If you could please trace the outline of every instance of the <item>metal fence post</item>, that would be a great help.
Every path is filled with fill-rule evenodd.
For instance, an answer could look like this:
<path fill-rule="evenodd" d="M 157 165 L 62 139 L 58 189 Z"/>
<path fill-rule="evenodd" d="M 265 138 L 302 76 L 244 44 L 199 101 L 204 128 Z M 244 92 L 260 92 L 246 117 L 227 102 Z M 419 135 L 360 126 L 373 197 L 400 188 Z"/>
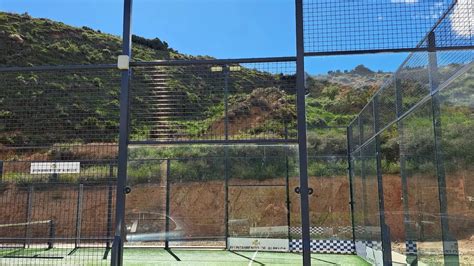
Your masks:
<path fill-rule="evenodd" d="M 348 126 L 350 127 L 347 127 L 346 135 L 347 141 L 347 157 L 348 169 L 347 167 L 349 180 L 350 198 L 350 203 L 349 201 L 351 212 L 352 236 L 352 239 L 355 246 L 356 239 L 355 230 L 354 208 L 354 198 L 353 177 L 353 173 L 352 158 L 351 154 L 352 146 L 352 126 Z"/>
<path fill-rule="evenodd" d="M 224 74 L 224 116 L 225 114 L 224 121 L 224 130 L 225 140 L 228 141 L 229 139 L 229 124 L 228 107 L 228 103 L 229 87 L 228 89 L 229 84 L 229 80 L 230 70 L 229 66 L 224 66 L 223 72 Z"/>
<path fill-rule="evenodd" d="M 445 264 L 450 265 L 459 265 L 459 259 L 458 244 L 456 238 L 451 235 L 449 227 L 449 223 L 446 182 L 446 175 L 444 161 L 444 153 L 442 145 L 442 131 L 441 114 L 439 96 L 433 92 L 435 92 L 439 85 L 439 77 L 436 47 L 436 37 L 434 32 L 430 32 L 428 37 L 429 67 L 430 90 L 432 97 L 432 118 L 433 122 L 435 155 L 436 170 L 438 179 L 438 188 L 440 208 L 440 216 L 442 236 L 443 246 L 443 252 Z"/>
<path fill-rule="evenodd" d="M 31 223 L 32 217 L 33 200 L 34 194 L 34 189 L 33 185 L 32 185 L 28 187 L 27 202 L 27 210 L 26 214 L 27 222 L 25 228 L 25 237 L 24 248 L 25 248 L 29 247 L 30 243 L 31 228 L 29 226 L 30 221 Z"/>
<path fill-rule="evenodd" d="M 165 198 L 165 249 L 169 249 L 169 235 L 170 217 L 169 219 L 170 213 L 170 187 L 171 165 L 171 160 L 167 159 L 166 181 Z"/>
<path fill-rule="evenodd" d="M 417 240 L 411 225 L 411 219 L 409 214 L 410 210 L 409 204 L 408 183 L 406 168 L 406 156 L 404 147 L 405 138 L 403 121 L 399 120 L 403 113 L 403 97 L 401 85 L 397 77 L 397 73 L 395 73 L 393 79 L 395 91 L 396 101 L 396 107 L 397 127 L 399 138 L 399 149 L 400 171 L 402 190 L 403 213 L 404 215 L 405 244 L 408 248 L 408 242 Z M 417 260 L 417 254 L 409 253 L 407 248 L 407 263 L 410 263 L 410 265 Z"/>
<path fill-rule="evenodd" d="M 82 219 L 82 213 L 83 193 L 83 184 L 81 183 L 78 188 L 78 194 L 76 208 L 76 215 L 75 234 L 75 249 L 79 248 L 80 244 Z"/>
<path fill-rule="evenodd" d="M 289 160 L 288 153 L 289 147 L 288 149 L 288 144 L 287 142 L 285 149 L 285 153 L 286 173 L 286 200 L 287 214 L 288 234 L 288 239 L 291 239 L 291 208 L 290 193 L 289 174 Z M 285 139 L 288 140 L 288 128 L 286 122 L 285 125 Z"/>
<path fill-rule="evenodd" d="M 108 190 L 107 195 L 107 227 L 106 238 L 107 236 L 106 248 L 109 249 L 111 248 L 111 241 L 112 227 L 112 223 L 113 193 L 113 186 L 111 181 L 109 181 L 107 187 Z M 112 179 L 114 175 L 114 170 L 113 172 L 114 167 L 112 163 L 110 163 L 109 170 L 109 178 L 112 180 Z"/>
<path fill-rule="evenodd" d="M 54 220 L 50 220 L 49 229 L 49 239 L 47 243 L 48 247 L 48 249 L 52 249 L 54 246 L 54 241 L 56 233 L 55 232 L 56 228 L 55 225 Z"/>
<path fill-rule="evenodd" d="M 390 234 L 390 229 L 386 223 L 385 220 L 384 191 L 383 186 L 382 159 L 380 131 L 380 122 L 379 113 L 377 109 L 379 105 L 379 95 L 375 95 L 373 99 L 373 115 L 374 121 L 375 143 L 376 169 L 378 189 L 378 194 L 379 212 L 381 231 L 383 259 L 383 264 L 388 266 L 392 264 L 391 245 Z"/>
<path fill-rule="evenodd" d="M 115 233 L 112 252 L 111 265 L 118 266 L 123 265 L 123 243 L 125 239 L 125 201 L 127 173 L 128 151 L 129 117 L 129 92 L 131 73 L 131 69 L 122 70 L 121 77 L 120 104 L 120 115 L 119 138 L 118 173 L 117 181 L 116 206 Z M 123 33 L 123 44 L 122 51 L 123 55 L 129 56 L 129 62 L 131 55 L 132 39 L 131 28 L 132 6 L 132 0 L 124 0 Z"/>
<path fill-rule="evenodd" d="M 229 154 L 228 149 L 228 145 L 225 145 L 224 150 L 224 169 L 225 195 L 224 199 L 225 209 L 225 215 L 224 219 L 225 225 L 225 236 L 226 242 L 225 240 L 226 249 L 230 248 L 228 244 L 229 232 L 229 175 L 229 165 L 228 158 Z M 229 139 L 229 125 L 228 108 L 229 80 L 230 70 L 229 66 L 224 66 L 224 96 L 225 118 L 225 126 L 224 130 L 225 140 L 228 141 Z"/>
<path fill-rule="evenodd" d="M 224 200 L 225 206 L 225 215 L 224 219 L 225 223 L 225 227 L 226 249 L 230 248 L 229 247 L 228 243 L 229 233 L 229 186 L 229 157 L 228 159 L 229 154 L 228 150 L 228 146 L 227 145 L 223 148 L 225 149 L 224 162 L 224 168 L 225 188 L 225 196 Z"/>
<path fill-rule="evenodd" d="M 311 264 L 311 251 L 310 244 L 311 240 L 310 231 L 309 198 L 308 179 L 308 165 L 307 142 L 306 108 L 305 103 L 305 93 L 306 95 L 305 85 L 304 34 L 303 1 L 304 0 L 295 0 L 296 18 L 296 26 L 297 70 L 297 116 L 298 136 L 299 158 L 300 186 L 300 198 L 301 214 L 303 255 L 303 265 L 307 266 Z"/>
<path fill-rule="evenodd" d="M 0 183 L 3 182 L 3 168 L 4 164 L 3 160 L 0 160 Z"/>
<path fill-rule="evenodd" d="M 366 159 L 367 159 L 364 152 L 364 148 L 360 149 L 361 156 L 360 154 L 361 162 L 361 168 L 362 190 L 362 197 L 363 203 L 362 201 L 363 215 L 364 227 L 368 225 L 369 224 L 368 217 L 368 211 L 367 204 L 368 200 L 367 196 L 367 186 L 366 165 Z M 360 115 L 358 120 L 359 134 L 359 142 L 361 146 L 364 142 L 364 131 L 362 118 Z"/>

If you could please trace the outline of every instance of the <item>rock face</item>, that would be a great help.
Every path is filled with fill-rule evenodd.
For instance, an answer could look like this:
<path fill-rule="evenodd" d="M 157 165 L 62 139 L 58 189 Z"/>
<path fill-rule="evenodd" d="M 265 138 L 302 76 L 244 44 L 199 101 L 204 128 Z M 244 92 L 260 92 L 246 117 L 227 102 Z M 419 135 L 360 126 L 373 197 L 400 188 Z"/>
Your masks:
<path fill-rule="evenodd" d="M 9 37 L 10 40 L 17 44 L 22 44 L 24 43 L 24 39 L 20 36 L 22 35 L 16 34 L 10 34 Z"/>

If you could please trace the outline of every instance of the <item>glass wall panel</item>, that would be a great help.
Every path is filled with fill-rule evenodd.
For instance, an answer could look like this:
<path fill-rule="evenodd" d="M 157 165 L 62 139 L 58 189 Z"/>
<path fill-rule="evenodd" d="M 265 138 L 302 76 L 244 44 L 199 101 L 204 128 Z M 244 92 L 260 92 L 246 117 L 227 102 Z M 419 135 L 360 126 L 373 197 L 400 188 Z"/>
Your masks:
<path fill-rule="evenodd" d="M 353 164 L 354 174 L 354 199 L 355 203 L 354 206 L 356 238 L 356 250 L 358 255 L 373 263 L 378 263 L 382 261 L 382 248 L 380 222 L 379 208 L 377 175 L 376 166 L 377 163 L 376 158 L 375 140 L 372 139 L 362 147 L 360 151 L 355 153 Z"/>
<path fill-rule="evenodd" d="M 460 265 L 474 265 L 474 169 L 474 70 L 472 67 L 460 76 L 446 88 L 437 95 L 440 103 L 441 119 L 441 146 L 443 154 L 446 182 L 447 203 L 449 222 L 449 230 L 452 238 L 457 241 L 459 252 Z M 457 58 L 461 56 L 467 52 L 458 52 Z M 470 52 L 472 57 L 474 52 Z"/>
<path fill-rule="evenodd" d="M 312 230 L 311 229 L 312 240 L 351 240 L 352 236 L 349 189 L 349 180 L 347 176 L 347 129 L 344 127 L 328 127 L 324 128 L 316 128 L 309 132 L 309 158 L 308 173 L 310 181 L 309 186 L 313 192 L 310 196 L 310 215 Z M 339 250 L 332 250 L 333 253 Z"/>
<path fill-rule="evenodd" d="M 431 264 L 443 264 L 443 249 L 439 200 L 438 176 L 437 176 L 434 138 L 432 101 L 426 101 L 403 120 L 403 142 L 401 143 L 403 152 L 402 156 L 405 158 L 405 171 L 407 179 L 408 195 L 408 205 L 409 219 L 414 228 L 413 236 L 409 237 L 416 240 L 419 262 Z"/>
<path fill-rule="evenodd" d="M 384 194 L 385 221 L 389 229 L 389 234 L 391 242 L 392 260 L 396 263 L 407 263 L 412 259 L 406 260 L 408 255 L 406 245 L 406 227 L 405 220 L 409 213 L 404 211 L 404 191 L 406 194 L 406 187 L 404 183 L 406 180 L 401 177 L 405 173 L 402 171 L 399 145 L 401 137 L 399 135 L 397 123 L 382 132 L 380 136 L 381 144 L 381 159 Z"/>

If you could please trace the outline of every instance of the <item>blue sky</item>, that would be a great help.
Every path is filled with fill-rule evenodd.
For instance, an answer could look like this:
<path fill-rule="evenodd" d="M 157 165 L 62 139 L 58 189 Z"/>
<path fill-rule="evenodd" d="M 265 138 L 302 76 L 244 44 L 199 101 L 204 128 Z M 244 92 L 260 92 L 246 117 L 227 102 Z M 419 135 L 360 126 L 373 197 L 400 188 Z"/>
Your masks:
<path fill-rule="evenodd" d="M 220 58 L 258 57 L 279 56 L 295 56 L 295 37 L 294 0 L 134 0 L 133 30 L 134 34 L 150 38 L 158 37 L 167 42 L 174 48 L 183 53 L 195 55 L 209 55 Z M 27 12 L 34 17 L 44 17 L 59 21 L 76 26 L 86 26 L 117 35 L 121 35 L 123 0 L 0 0 L 0 10 L 9 12 L 22 13 Z M 407 54 L 383 54 L 367 56 L 345 56 L 307 59 L 307 71 L 313 74 L 324 73 L 330 70 L 354 68 L 357 64 L 364 64 L 375 70 L 394 71 Z M 391 0 L 393 5 L 407 5 L 420 4 L 417 0 Z"/>

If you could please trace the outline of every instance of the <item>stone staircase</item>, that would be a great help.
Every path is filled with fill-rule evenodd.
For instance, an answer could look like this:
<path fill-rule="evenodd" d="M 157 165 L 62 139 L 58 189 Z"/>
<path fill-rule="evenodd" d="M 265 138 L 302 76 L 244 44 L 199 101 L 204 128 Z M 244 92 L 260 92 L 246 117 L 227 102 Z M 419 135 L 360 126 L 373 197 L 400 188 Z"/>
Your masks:
<path fill-rule="evenodd" d="M 150 133 L 148 137 L 149 140 L 166 140 L 183 138 L 186 134 L 183 133 L 180 126 L 175 122 L 190 114 L 190 110 L 185 105 L 186 96 L 185 92 L 174 91 L 168 86 L 170 77 L 164 69 L 156 68 L 152 71 L 147 72 L 147 78 L 139 83 L 145 87 L 146 94 L 143 97 L 148 107 L 148 113 L 140 115 L 139 120 L 144 121 L 151 126 Z"/>

